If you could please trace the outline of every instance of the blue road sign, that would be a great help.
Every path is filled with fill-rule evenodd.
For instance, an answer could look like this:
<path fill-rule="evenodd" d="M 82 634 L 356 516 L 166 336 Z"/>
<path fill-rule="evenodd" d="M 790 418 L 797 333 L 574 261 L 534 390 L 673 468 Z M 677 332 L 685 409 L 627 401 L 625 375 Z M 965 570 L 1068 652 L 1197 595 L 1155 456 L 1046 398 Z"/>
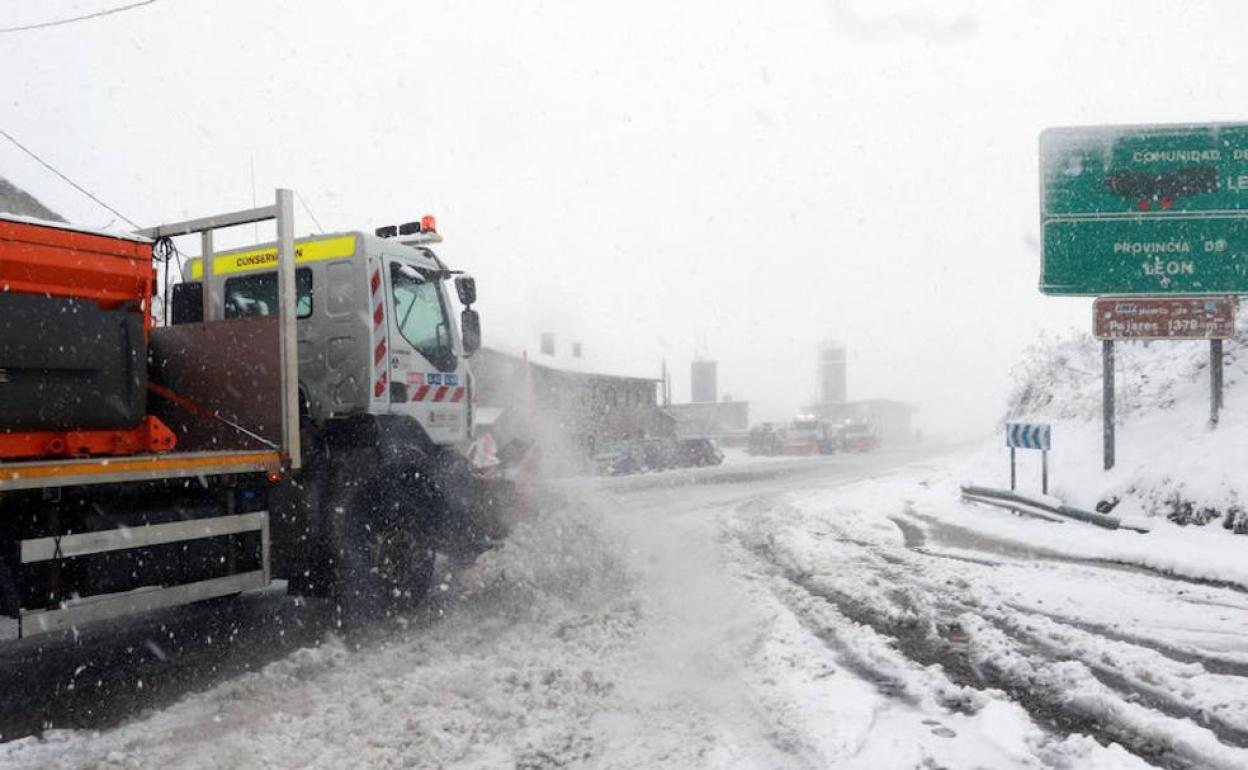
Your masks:
<path fill-rule="evenodd" d="M 1006 430 L 1007 446 L 1016 448 L 1035 449 L 1047 451 L 1051 448 L 1051 426 L 1048 424 L 1006 423 Z"/>

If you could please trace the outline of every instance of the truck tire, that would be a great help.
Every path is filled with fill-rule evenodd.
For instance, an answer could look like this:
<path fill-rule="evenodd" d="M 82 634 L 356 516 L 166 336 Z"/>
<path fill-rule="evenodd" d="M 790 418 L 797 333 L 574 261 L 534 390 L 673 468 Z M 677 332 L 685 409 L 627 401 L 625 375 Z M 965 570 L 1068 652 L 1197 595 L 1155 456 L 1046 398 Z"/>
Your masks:
<path fill-rule="evenodd" d="M 337 564 L 337 596 L 343 611 L 349 615 L 369 617 L 408 610 L 420 603 L 432 583 L 436 555 L 431 524 L 432 519 L 425 496 L 390 478 L 376 477 L 371 482 L 357 483 L 342 496 L 330 495 L 342 502 L 330 504 L 340 508 L 342 514 Z"/>

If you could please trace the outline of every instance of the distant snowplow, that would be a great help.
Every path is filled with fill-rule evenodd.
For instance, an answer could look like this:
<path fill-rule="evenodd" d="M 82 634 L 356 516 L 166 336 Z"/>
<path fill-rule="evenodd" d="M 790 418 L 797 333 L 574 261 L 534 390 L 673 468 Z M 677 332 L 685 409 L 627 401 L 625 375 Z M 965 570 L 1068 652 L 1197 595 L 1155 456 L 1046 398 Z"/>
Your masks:
<path fill-rule="evenodd" d="M 771 456 L 782 454 L 784 450 L 784 429 L 777 430 L 771 423 L 764 423 L 750 429 L 748 436 L 747 452 L 752 455 Z"/>
<path fill-rule="evenodd" d="M 838 451 L 836 426 L 828 420 L 811 416 L 803 416 L 792 421 L 785 432 L 783 453 L 787 455 L 803 455 L 830 454 Z"/>
<path fill-rule="evenodd" d="M 862 422 L 849 422 L 839 428 L 837 440 L 841 451 L 855 453 L 861 453 L 874 451 L 880 447 L 880 439 L 872 430 L 869 424 Z"/>

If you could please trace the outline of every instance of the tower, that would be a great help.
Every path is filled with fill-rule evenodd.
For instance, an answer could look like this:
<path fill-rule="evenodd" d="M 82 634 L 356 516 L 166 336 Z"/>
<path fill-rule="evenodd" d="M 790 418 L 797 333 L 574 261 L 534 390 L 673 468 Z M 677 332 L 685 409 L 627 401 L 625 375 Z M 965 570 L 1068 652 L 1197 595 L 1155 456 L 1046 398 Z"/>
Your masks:
<path fill-rule="evenodd" d="M 827 342 L 820 348 L 817 360 L 817 398 L 820 403 L 844 403 L 847 399 L 847 361 L 846 350 L 843 345 L 833 342 Z"/>
<path fill-rule="evenodd" d="M 691 402 L 714 403 L 718 401 L 717 386 L 717 362 L 710 360 L 696 360 L 691 363 Z"/>

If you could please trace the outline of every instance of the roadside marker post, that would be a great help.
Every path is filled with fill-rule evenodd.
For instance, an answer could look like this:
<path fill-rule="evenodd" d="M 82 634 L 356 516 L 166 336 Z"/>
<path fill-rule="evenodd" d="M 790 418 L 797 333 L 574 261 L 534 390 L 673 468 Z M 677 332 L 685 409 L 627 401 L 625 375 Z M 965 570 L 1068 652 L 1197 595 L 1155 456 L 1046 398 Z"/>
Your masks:
<path fill-rule="evenodd" d="M 1042 494 L 1048 494 L 1048 465 L 1047 461 L 1048 453 L 1051 447 L 1051 428 L 1050 424 L 1028 423 L 1006 423 L 1006 435 L 1007 445 L 1010 450 L 1010 469 L 1011 491 L 1016 491 L 1016 452 L 1017 448 L 1040 450 L 1042 455 Z"/>

